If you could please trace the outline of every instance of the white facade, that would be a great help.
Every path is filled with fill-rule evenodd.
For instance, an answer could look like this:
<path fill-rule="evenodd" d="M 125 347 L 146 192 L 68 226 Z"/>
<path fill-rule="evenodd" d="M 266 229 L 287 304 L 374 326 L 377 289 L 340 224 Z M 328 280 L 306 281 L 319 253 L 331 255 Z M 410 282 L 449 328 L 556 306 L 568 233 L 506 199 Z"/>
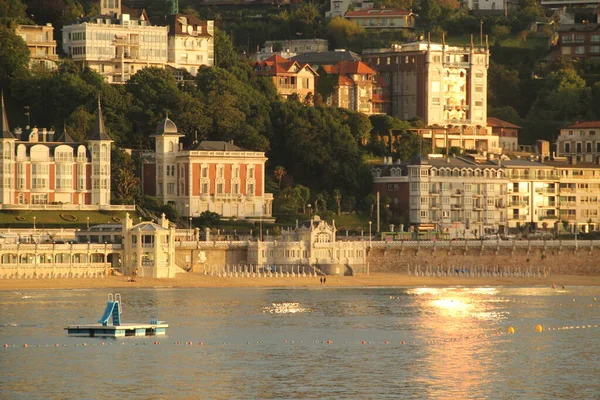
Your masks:
<path fill-rule="evenodd" d="M 185 272 L 175 265 L 175 228 L 171 226 L 163 213 L 158 224 L 151 222 L 142 222 L 134 225 L 128 213 L 123 223 L 122 236 L 123 234 L 122 244 L 123 248 L 122 255 L 122 272 L 126 275 L 135 275 L 143 277 L 160 278 L 174 278 L 177 272 Z"/>
<path fill-rule="evenodd" d="M 556 152 L 557 156 L 574 157 L 576 160 L 588 162 L 596 162 L 600 156 L 600 121 L 588 121 L 574 124 L 561 130 L 556 143 Z"/>
<path fill-rule="evenodd" d="M 183 68 L 192 75 L 196 76 L 201 66 L 214 66 L 214 21 L 200 21 L 195 18 L 179 14 L 170 16 L 173 20 L 170 25 L 170 30 L 168 40 L 168 61 L 170 66 L 177 69 Z"/>
<path fill-rule="evenodd" d="M 433 225 L 437 230 L 449 233 L 451 237 L 464 238 L 473 237 L 477 238 L 489 232 L 497 232 L 499 228 L 506 225 L 506 209 L 505 205 L 507 181 L 506 172 L 496 165 L 479 165 L 461 160 L 452 160 L 449 164 L 442 158 L 434 159 L 430 157 L 430 162 L 408 166 L 408 177 L 410 202 L 410 223 L 418 225 L 425 224 Z"/>
<path fill-rule="evenodd" d="M 507 0 L 465 0 L 464 2 L 470 11 L 471 10 L 495 11 L 503 12 L 507 4 Z"/>
<path fill-rule="evenodd" d="M 330 11 L 326 12 L 326 16 L 331 18 L 338 17 L 343 17 L 347 12 L 349 7 L 352 5 L 354 10 L 363 9 L 368 9 L 373 8 L 374 4 L 373 1 L 367 0 L 362 1 L 358 0 L 330 0 Z"/>
<path fill-rule="evenodd" d="M 86 22 L 64 26 L 62 31 L 63 37 L 63 49 L 74 61 L 82 63 L 104 76 L 108 83 L 124 83 L 139 70 L 146 67 L 155 67 L 164 68 L 168 61 L 168 26 L 151 26 L 142 13 L 141 19 L 131 19 L 129 14 L 121 14 L 118 19 L 103 16 L 93 18 Z"/>
<path fill-rule="evenodd" d="M 248 262 L 253 265 L 262 266 L 278 266 L 290 271 L 301 271 L 298 267 L 305 266 L 314 267 L 322 273 L 334 275 L 349 275 L 359 272 L 365 272 L 367 264 L 367 242 L 361 241 L 354 241 L 342 242 L 336 240 L 336 231 L 335 222 L 331 225 L 316 216 L 311 220 L 307 221 L 294 231 L 285 234 L 278 240 L 266 242 L 260 241 L 248 243 Z"/>

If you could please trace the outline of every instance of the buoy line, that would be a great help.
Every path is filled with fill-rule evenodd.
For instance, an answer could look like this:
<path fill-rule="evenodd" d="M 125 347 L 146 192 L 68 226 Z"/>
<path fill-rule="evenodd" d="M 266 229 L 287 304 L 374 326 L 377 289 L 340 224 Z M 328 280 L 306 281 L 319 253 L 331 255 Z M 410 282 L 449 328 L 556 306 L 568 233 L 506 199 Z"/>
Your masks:
<path fill-rule="evenodd" d="M 526 328 L 509 326 L 506 330 L 497 332 L 429 340 L 425 341 L 403 340 L 395 340 L 371 341 L 367 340 L 353 341 L 344 341 L 343 344 L 371 345 L 375 344 L 392 345 L 396 344 L 405 345 L 423 345 L 454 342 L 477 339 L 490 338 L 507 335 L 513 335 L 525 331 L 536 331 L 540 333 L 551 331 L 586 329 L 598 328 L 598 324 L 587 324 L 556 326 L 545 327 L 541 324 L 537 324 L 531 328 Z M 88 342 L 69 344 L 39 344 L 35 345 L 25 344 L 16 344 L 4 343 L 2 348 L 29 348 L 54 347 L 58 348 L 75 347 L 129 346 L 134 347 L 140 346 L 167 345 L 195 347 L 200 346 L 225 346 L 230 345 L 234 346 L 253 345 L 273 345 L 273 342 L 257 341 L 248 341 L 244 343 L 220 342 L 188 341 L 160 342 L 162 341 L 128 343 L 124 341 L 116 342 L 102 342 L 96 343 L 88 343 Z M 297 345 L 320 344 L 332 345 L 342 343 L 340 342 L 335 342 L 331 339 L 306 341 L 302 340 L 292 340 L 284 339 L 280 342 L 284 345 Z"/>

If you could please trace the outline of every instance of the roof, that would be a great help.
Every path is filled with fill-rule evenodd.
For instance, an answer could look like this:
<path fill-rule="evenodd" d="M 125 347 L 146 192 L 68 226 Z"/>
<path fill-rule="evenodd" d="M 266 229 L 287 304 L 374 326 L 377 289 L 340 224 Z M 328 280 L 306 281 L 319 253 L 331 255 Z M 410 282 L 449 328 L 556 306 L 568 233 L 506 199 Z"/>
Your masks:
<path fill-rule="evenodd" d="M 167 22 L 169 26 L 169 36 L 178 35 L 187 35 L 191 37 L 212 37 L 207 31 L 207 21 L 202 20 L 192 15 L 180 14 L 167 15 Z M 188 27 L 192 27 L 192 33 L 188 32 Z M 198 29 L 200 26 L 200 33 L 198 33 Z M 183 26 L 187 26 L 184 30 Z"/>
<path fill-rule="evenodd" d="M 158 123 L 155 135 L 158 136 L 177 136 L 179 137 L 184 135 L 179 134 L 177 127 L 173 121 L 169 119 L 167 114 L 166 118 L 162 121 Z"/>
<path fill-rule="evenodd" d="M 62 135 L 57 137 L 56 140 L 58 142 L 70 143 L 75 143 L 71 136 L 67 133 L 66 123 L 63 127 Z"/>
<path fill-rule="evenodd" d="M 130 18 L 133 19 L 144 20 L 148 20 L 145 9 L 136 9 L 128 7 L 124 5 L 121 5 L 121 14 L 126 14 L 130 15 Z"/>
<path fill-rule="evenodd" d="M 1 111 L 0 109 L 1 114 L 0 119 L 0 139 L 15 139 L 15 136 L 11 133 L 9 128 L 5 105 L 4 100 L 3 91 L 0 91 L 0 105 Z"/>
<path fill-rule="evenodd" d="M 503 120 L 493 117 L 487 117 L 487 125 L 491 127 L 505 128 L 516 129 L 522 129 L 522 127 Z"/>
<path fill-rule="evenodd" d="M 88 140 L 94 140 L 113 141 L 107 134 L 102 114 L 101 106 L 100 102 L 100 98 L 98 98 L 98 103 L 96 115 L 96 120 L 94 126 L 92 130 L 88 135 Z"/>
<path fill-rule="evenodd" d="M 246 151 L 246 150 L 238 146 L 228 142 L 222 141 L 203 141 L 189 147 L 187 150 L 210 151 Z"/>
<path fill-rule="evenodd" d="M 324 67 L 327 72 L 333 74 L 365 74 L 376 75 L 376 71 L 375 71 L 366 64 L 361 61 L 342 61 L 332 66 L 328 66 Z"/>
<path fill-rule="evenodd" d="M 359 18 L 366 17 L 386 17 L 403 16 L 407 16 L 412 15 L 411 11 L 402 10 L 398 9 L 364 9 L 362 10 L 353 11 L 345 13 L 344 17 L 351 18 L 355 17 Z"/>
<path fill-rule="evenodd" d="M 501 168 L 497 161 L 484 159 L 484 160 L 479 162 L 468 158 L 459 156 L 455 157 L 445 157 L 425 155 L 421 155 L 414 158 L 408 165 L 429 165 L 440 168 L 443 167 L 452 167 L 485 168 Z"/>
<path fill-rule="evenodd" d="M 268 75 L 276 75 L 286 73 L 295 73 L 305 68 L 309 69 L 315 76 L 318 76 L 317 72 L 307 63 L 300 63 L 296 61 L 289 60 L 277 54 L 275 54 L 264 60 L 255 63 L 254 68 L 259 74 Z"/>
<path fill-rule="evenodd" d="M 131 228 L 131 231 L 145 232 L 164 231 L 169 230 L 166 228 L 162 227 L 162 226 L 152 222 L 145 221 L 140 223 L 136 225 Z"/>
<path fill-rule="evenodd" d="M 572 125 L 567 127 L 566 129 L 579 129 L 596 128 L 600 128 L 600 121 L 586 121 L 584 122 L 576 122 Z"/>
<path fill-rule="evenodd" d="M 344 75 L 339 75 L 338 78 L 338 85 L 353 86 L 355 83 L 352 79 Z"/>
<path fill-rule="evenodd" d="M 557 29 L 558 32 L 578 32 L 597 31 L 600 26 L 600 24 L 561 24 Z"/>
<path fill-rule="evenodd" d="M 300 63 L 307 63 L 311 65 L 333 65 L 341 61 L 360 61 L 361 59 L 360 55 L 351 51 L 343 50 L 334 50 L 336 51 L 310 52 L 300 54 L 291 58 L 292 61 L 296 61 Z"/>

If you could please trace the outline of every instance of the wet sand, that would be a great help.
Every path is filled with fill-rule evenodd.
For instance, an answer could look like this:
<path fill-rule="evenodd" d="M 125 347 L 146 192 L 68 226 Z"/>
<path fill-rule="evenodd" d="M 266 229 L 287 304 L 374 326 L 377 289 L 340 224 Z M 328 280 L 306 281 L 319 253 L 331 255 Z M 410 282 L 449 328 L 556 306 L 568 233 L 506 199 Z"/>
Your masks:
<path fill-rule="evenodd" d="M 195 273 L 178 274 L 176 278 L 170 279 L 158 279 L 138 277 L 135 282 L 128 282 L 126 277 L 111 276 L 102 278 L 50 279 L 0 279 L 0 290 L 65 289 L 138 288 L 220 288 L 287 287 L 291 288 L 314 287 L 321 287 L 320 277 L 218 277 Z M 413 287 L 438 286 L 551 286 L 555 284 L 559 289 L 562 285 L 569 286 L 600 286 L 600 276 L 590 276 L 558 275 L 545 278 L 495 277 L 442 277 L 410 276 L 405 274 L 383 273 L 374 273 L 369 276 L 327 276 L 325 287 L 400 287 L 409 286 Z"/>

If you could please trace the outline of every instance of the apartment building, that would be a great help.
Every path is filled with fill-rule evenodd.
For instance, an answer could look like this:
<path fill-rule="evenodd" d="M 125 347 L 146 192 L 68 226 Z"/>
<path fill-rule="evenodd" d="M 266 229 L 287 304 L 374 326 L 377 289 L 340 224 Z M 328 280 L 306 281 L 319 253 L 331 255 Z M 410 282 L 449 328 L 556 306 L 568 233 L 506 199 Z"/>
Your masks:
<path fill-rule="evenodd" d="M 508 219 L 510 228 L 517 228 L 526 224 L 537 229 L 551 229 L 570 232 L 587 232 L 597 230 L 600 225 L 598 196 L 600 196 L 600 165 L 593 163 L 578 162 L 574 160 L 556 159 L 542 162 L 522 160 L 513 160 L 504 162 L 510 182 L 508 188 Z"/>
<path fill-rule="evenodd" d="M 555 57 L 566 57 L 576 59 L 587 59 L 596 60 L 600 59 L 600 24 L 594 23 L 577 23 L 575 24 L 563 24 L 559 26 L 557 30 L 558 38 L 556 49 L 554 53 Z"/>
<path fill-rule="evenodd" d="M 282 50 L 298 54 L 310 52 L 321 52 L 330 50 L 328 40 L 315 38 L 316 39 L 303 39 L 281 40 L 271 40 L 265 41 L 263 48 L 266 50 L 274 51 L 274 48 L 278 47 Z"/>
<path fill-rule="evenodd" d="M 557 156 L 562 156 L 574 158 L 579 161 L 592 162 L 596 162 L 600 156 L 600 121 L 586 121 L 584 122 L 577 122 L 560 130 L 556 143 L 556 152 Z"/>
<path fill-rule="evenodd" d="M 367 50 L 362 55 L 363 61 L 380 74 L 388 84 L 388 93 L 391 103 L 390 113 L 394 117 L 405 120 L 419 117 L 429 126 L 466 126 L 485 127 L 487 122 L 487 71 L 489 64 L 489 46 L 474 46 L 460 47 L 447 45 L 444 41 L 440 44 L 421 41 L 399 45 L 395 45 L 391 48 Z"/>
<path fill-rule="evenodd" d="M 171 67 L 177 69 L 184 69 L 193 76 L 196 76 L 201 66 L 214 66 L 214 21 L 210 20 L 204 21 L 192 16 L 181 14 L 172 14 L 167 17 L 167 22 L 169 27 L 168 40 L 168 62 Z"/>
<path fill-rule="evenodd" d="M 349 11 L 345 13 L 344 17 L 362 27 L 368 31 L 386 31 L 411 30 L 415 28 L 415 15 L 410 11 L 395 9 L 385 9 L 363 9 L 355 11 Z"/>
<path fill-rule="evenodd" d="M 63 42 L 63 49 L 74 61 L 85 65 L 105 77 L 106 81 L 110 83 L 124 83 L 139 70 L 146 67 L 155 67 L 164 68 L 168 62 L 168 26 L 152 26 L 144 10 L 135 10 L 119 4 L 119 0 L 107 0 L 101 2 L 100 15 L 69 25 L 65 25 L 62 30 Z"/>
<path fill-rule="evenodd" d="M 478 238 L 487 233 L 503 232 L 507 225 L 506 197 L 508 180 L 504 169 L 497 162 L 483 158 L 446 157 L 439 155 L 429 155 L 420 157 L 404 165 L 390 164 L 375 167 L 372 171 L 374 178 L 374 190 L 379 191 L 382 196 L 388 196 L 393 200 L 389 210 L 394 214 L 401 217 L 418 231 L 426 231 L 433 230 L 450 234 L 450 238 Z"/>
<path fill-rule="evenodd" d="M 54 31 L 53 25 L 49 23 L 45 25 L 18 25 L 15 31 L 15 33 L 23 39 L 30 51 L 30 66 L 41 65 L 50 69 L 56 69 L 57 67 L 56 61 L 58 60 L 58 56 L 56 52 L 56 42 L 53 37 Z"/>
<path fill-rule="evenodd" d="M 59 134 L 52 130 L 38 127 L 10 130 L 3 95 L 0 95 L 1 120 L 0 131 L 0 152 L 2 159 L 0 166 L 0 201 L 2 208 L 26 208 L 35 209 L 50 204 L 87 205 L 87 209 L 100 208 L 110 205 L 111 189 L 111 164 L 110 151 L 112 142 L 105 129 L 100 103 L 98 105 L 95 124 L 86 141 L 81 143 L 75 143 L 65 131 Z"/>
<path fill-rule="evenodd" d="M 447 232 L 452 237 L 478 237 L 487 233 L 510 233 L 544 230 L 550 232 L 588 232 L 598 230 L 600 226 L 600 165 L 561 158 L 544 161 L 529 159 L 492 159 L 474 155 L 462 157 L 445 158 L 438 155 L 428 155 L 407 163 L 394 164 L 389 161 L 372 169 L 374 180 L 373 190 L 391 198 L 390 211 L 420 231 L 433 230 Z"/>
<path fill-rule="evenodd" d="M 253 69 L 258 75 L 271 77 L 274 85 L 278 92 L 283 98 L 287 98 L 293 95 L 297 95 L 301 101 L 305 100 L 309 94 L 315 95 L 315 78 L 319 76 L 316 71 L 308 64 L 301 64 L 295 61 L 291 61 L 278 55 L 273 55 L 265 60 L 255 63 Z"/>
<path fill-rule="evenodd" d="M 181 215 L 196 217 L 205 211 L 215 212 L 226 218 L 251 219 L 258 219 L 271 216 L 273 195 L 265 192 L 265 163 L 267 159 L 264 153 L 246 150 L 228 142 L 210 141 L 195 142 L 186 148 L 179 141 L 184 135 L 179 133 L 175 124 L 168 117 L 157 126 L 156 133 L 151 136 L 155 139 L 155 151 L 143 153 L 143 190 L 145 194 L 155 196 L 164 204 L 173 204 Z"/>

